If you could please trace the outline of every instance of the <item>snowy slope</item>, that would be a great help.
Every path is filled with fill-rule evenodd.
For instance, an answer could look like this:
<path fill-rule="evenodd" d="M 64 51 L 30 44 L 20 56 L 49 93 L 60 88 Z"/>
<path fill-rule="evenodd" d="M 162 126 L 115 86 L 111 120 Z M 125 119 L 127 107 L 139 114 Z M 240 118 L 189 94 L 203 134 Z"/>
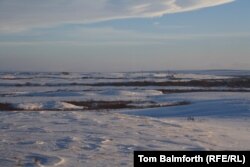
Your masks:
<path fill-rule="evenodd" d="M 64 167 L 85 166 L 133 166 L 133 150 L 250 150 L 250 89 L 248 83 L 249 71 L 184 71 L 162 72 L 108 73 L 38 73 L 22 72 L 10 73 L 0 72 L 0 166 L 10 167 L 15 166 L 60 166 Z M 229 83 L 231 78 L 239 80 L 232 88 L 228 85 L 209 87 L 205 85 L 173 86 L 162 86 L 158 85 L 144 86 L 117 86 L 109 83 L 145 82 L 172 82 L 176 83 L 190 81 L 215 81 Z M 107 85 L 94 85 L 97 83 L 108 83 Z M 240 86 L 243 81 L 245 86 Z"/>

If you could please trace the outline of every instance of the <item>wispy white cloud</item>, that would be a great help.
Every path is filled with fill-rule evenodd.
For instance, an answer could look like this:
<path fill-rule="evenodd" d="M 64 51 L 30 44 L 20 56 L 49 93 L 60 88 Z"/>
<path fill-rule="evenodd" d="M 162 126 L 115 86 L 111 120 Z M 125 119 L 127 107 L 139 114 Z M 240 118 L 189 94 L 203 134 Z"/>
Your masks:
<path fill-rule="evenodd" d="M 125 18 L 144 17 L 156 17 L 171 13 L 184 12 L 213 6 L 220 5 L 234 1 L 235 0 L 152 0 L 93 0 L 95 1 L 87 0 L 17 0 L 0 0 L 0 32 L 9 33 L 18 32 L 38 27 L 49 27 L 62 24 L 81 23 L 87 23 L 105 20 Z"/>

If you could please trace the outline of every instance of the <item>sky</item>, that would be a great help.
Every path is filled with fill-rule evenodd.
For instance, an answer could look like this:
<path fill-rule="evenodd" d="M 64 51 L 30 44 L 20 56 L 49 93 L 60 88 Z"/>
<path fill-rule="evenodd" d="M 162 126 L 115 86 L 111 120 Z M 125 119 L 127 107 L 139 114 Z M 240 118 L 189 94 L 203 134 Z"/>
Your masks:
<path fill-rule="evenodd" d="M 92 72 L 142 71 L 161 70 L 188 70 L 221 69 L 245 69 L 250 70 L 250 24 L 249 20 L 250 12 L 250 0 L 244 0 L 97 0 L 93 1 L 85 0 L 0 0 L 0 71 L 59 71 Z"/>

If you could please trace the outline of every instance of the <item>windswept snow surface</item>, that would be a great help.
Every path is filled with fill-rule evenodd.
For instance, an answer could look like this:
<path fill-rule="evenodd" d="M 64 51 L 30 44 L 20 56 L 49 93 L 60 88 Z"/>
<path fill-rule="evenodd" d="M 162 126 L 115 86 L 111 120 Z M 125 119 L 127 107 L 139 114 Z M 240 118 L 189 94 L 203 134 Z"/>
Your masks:
<path fill-rule="evenodd" d="M 168 72 L 106 73 L 36 73 L 23 72 L 9 73 L 4 72 L 0 73 L 0 165 L 5 167 L 22 166 L 26 167 L 35 166 L 60 166 L 64 167 L 87 166 L 133 166 L 133 150 L 250 150 L 250 95 L 248 86 L 225 87 L 169 86 L 119 86 L 106 86 L 76 85 L 67 83 L 95 83 L 147 81 L 161 81 L 180 82 L 188 80 L 210 80 L 217 79 L 221 80 L 240 77 L 249 78 L 250 71 L 182 71 Z M 110 101 L 115 109 L 102 109 L 95 106 L 99 110 L 90 110 L 87 106 L 83 106 L 88 102 L 96 106 L 98 102 L 106 108 Z M 133 109 L 130 105 L 124 107 L 119 101 L 133 103 Z M 160 90 L 175 90 L 167 94 Z M 176 90 L 187 90 L 187 92 L 175 93 Z M 206 90 L 207 92 L 200 92 L 191 90 Z M 50 86 L 50 84 L 57 85 L 59 86 Z M 158 107 L 151 108 L 153 105 Z"/>

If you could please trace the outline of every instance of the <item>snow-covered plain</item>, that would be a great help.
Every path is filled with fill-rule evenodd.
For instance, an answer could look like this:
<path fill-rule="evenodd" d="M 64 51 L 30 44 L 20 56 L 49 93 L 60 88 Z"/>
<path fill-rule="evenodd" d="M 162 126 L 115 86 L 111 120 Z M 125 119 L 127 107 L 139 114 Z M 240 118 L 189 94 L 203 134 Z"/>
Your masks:
<path fill-rule="evenodd" d="M 150 81 L 159 82 L 169 81 L 178 82 L 200 80 L 227 79 L 241 77 L 249 77 L 250 71 L 177 71 L 179 72 L 111 73 L 6 73 L 0 72 L 0 166 L 10 167 L 15 166 L 63 166 L 67 167 L 80 166 L 133 166 L 133 150 L 250 150 L 250 97 L 249 86 L 241 87 L 233 87 L 221 86 L 217 87 L 187 86 L 117 86 L 107 85 L 100 86 L 90 85 L 95 83 L 138 82 Z M 133 107 L 119 104 L 122 108 L 107 109 L 106 101 L 132 101 Z M 92 104 L 97 105 L 101 102 L 101 108 L 95 109 L 77 105 L 72 102 L 90 102 L 99 101 Z M 187 92 L 175 93 L 164 93 L 161 89 L 178 90 L 192 90 Z M 4 108 L 4 104 L 11 105 L 12 109 Z M 206 92 L 194 91 L 195 89 L 207 91 Z"/>

